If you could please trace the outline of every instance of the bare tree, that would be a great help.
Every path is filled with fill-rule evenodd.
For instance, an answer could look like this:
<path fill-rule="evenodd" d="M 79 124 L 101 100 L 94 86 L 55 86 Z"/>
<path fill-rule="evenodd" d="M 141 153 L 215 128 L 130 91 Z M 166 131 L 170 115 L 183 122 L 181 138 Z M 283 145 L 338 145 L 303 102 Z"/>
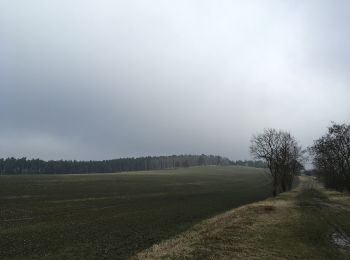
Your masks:
<path fill-rule="evenodd" d="M 331 127 L 328 128 L 328 132 L 323 136 L 314 142 L 313 146 L 308 149 L 313 157 L 314 166 L 319 170 L 323 177 L 326 187 L 336 189 L 342 191 L 346 189 L 350 192 L 350 125 L 333 123 Z"/>
<path fill-rule="evenodd" d="M 250 149 L 251 153 L 255 158 L 264 160 L 266 163 L 272 178 L 273 192 L 273 196 L 276 196 L 279 191 L 283 192 L 291 189 L 295 177 L 303 167 L 302 164 L 304 158 L 303 156 L 304 152 L 301 147 L 290 133 L 283 131 L 278 131 L 274 129 L 265 129 L 262 134 L 254 135 L 251 140 L 251 144 Z"/>

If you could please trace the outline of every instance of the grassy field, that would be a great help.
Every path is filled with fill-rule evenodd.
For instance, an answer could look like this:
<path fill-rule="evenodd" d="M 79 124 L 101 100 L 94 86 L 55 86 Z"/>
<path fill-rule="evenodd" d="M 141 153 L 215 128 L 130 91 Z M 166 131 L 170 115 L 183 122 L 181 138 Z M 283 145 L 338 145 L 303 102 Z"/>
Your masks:
<path fill-rule="evenodd" d="M 282 194 L 276 198 L 246 205 L 211 218 L 196 225 L 187 231 L 171 239 L 164 241 L 137 255 L 133 259 L 350 259 L 350 237 L 346 234 L 350 234 L 350 196 L 324 189 L 313 179 L 309 177 L 301 177 L 299 187 L 293 191 Z"/>
<path fill-rule="evenodd" d="M 124 259 L 157 243 L 183 232 L 202 220 L 241 205 L 263 199 L 270 195 L 269 181 L 262 169 L 242 167 L 196 167 L 192 168 L 162 171 L 107 174 L 75 175 L 52 175 L 0 176 L 0 258 L 13 259 L 99 259 L 103 258 Z"/>

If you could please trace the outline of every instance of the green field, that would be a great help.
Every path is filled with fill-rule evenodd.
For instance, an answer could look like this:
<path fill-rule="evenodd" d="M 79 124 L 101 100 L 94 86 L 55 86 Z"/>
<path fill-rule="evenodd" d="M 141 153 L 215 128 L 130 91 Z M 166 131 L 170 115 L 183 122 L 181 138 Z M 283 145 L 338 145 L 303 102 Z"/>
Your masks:
<path fill-rule="evenodd" d="M 132 256 L 138 252 L 188 229 L 200 221 L 237 206 L 266 198 L 270 195 L 269 180 L 263 169 L 243 167 L 207 167 L 147 172 L 136 172 L 109 174 L 71 175 L 40 175 L 0 176 L 0 258 L 13 259 L 84 259 L 99 259 L 103 258 L 124 259 Z"/>

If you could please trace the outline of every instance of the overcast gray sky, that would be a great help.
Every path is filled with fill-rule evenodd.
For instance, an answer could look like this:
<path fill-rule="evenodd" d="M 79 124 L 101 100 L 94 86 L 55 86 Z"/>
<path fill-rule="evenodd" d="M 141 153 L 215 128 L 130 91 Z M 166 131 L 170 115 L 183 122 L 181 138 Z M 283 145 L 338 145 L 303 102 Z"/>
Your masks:
<path fill-rule="evenodd" d="M 0 0 L 0 157 L 38 157 L 44 159 L 106 159 L 128 156 L 186 154 L 218 154 L 234 159 L 248 159 L 250 135 L 271 127 L 290 131 L 305 147 L 324 133 L 332 121 L 350 123 L 350 0 L 268 1 L 202 1 L 178 1 L 52 0 Z"/>

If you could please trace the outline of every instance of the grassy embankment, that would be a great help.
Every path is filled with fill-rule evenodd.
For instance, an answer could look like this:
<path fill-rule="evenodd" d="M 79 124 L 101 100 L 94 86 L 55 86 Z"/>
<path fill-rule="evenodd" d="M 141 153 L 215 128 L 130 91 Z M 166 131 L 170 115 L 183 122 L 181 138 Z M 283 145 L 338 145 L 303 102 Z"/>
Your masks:
<path fill-rule="evenodd" d="M 306 177 L 302 177 L 298 188 L 290 192 L 280 195 L 276 198 L 254 203 L 238 208 L 204 221 L 196 225 L 189 230 L 172 239 L 165 241 L 138 254 L 134 259 L 350 259 L 349 240 L 346 234 L 350 234 L 350 197 L 340 193 L 323 189 L 314 179 Z"/>
<path fill-rule="evenodd" d="M 192 168 L 162 171 L 107 174 L 73 175 L 46 175 L 0 176 L 0 259 L 125 259 L 153 245 L 187 230 L 198 222 L 241 205 L 264 199 L 270 195 L 269 181 L 262 169 L 243 167 L 196 167 Z"/>

